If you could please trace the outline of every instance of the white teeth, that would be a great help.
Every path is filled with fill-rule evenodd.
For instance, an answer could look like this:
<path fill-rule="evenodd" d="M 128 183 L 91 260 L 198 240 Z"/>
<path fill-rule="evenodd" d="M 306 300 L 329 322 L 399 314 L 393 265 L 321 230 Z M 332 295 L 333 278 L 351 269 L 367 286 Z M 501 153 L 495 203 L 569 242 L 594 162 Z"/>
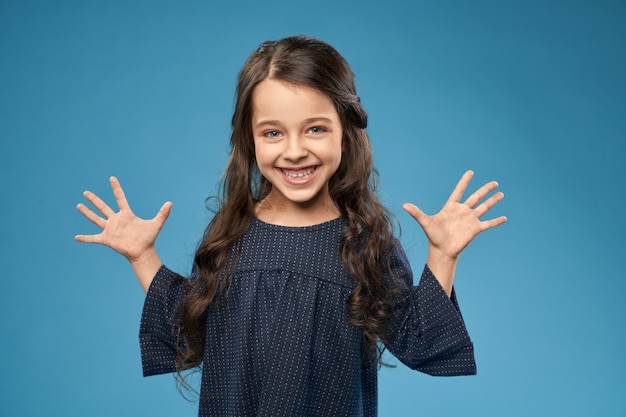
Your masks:
<path fill-rule="evenodd" d="M 283 174 L 291 178 L 295 178 L 300 179 L 305 178 L 311 175 L 315 170 L 316 169 L 312 168 L 304 172 L 298 173 L 288 171 L 284 169 L 280 170 L 284 173 Z"/>

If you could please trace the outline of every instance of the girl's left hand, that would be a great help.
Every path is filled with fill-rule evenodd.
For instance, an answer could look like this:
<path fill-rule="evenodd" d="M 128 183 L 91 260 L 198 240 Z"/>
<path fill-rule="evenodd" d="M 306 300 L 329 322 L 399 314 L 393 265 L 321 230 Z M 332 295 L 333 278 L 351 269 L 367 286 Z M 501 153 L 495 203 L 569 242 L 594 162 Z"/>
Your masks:
<path fill-rule="evenodd" d="M 467 171 L 459 181 L 442 209 L 436 214 L 431 216 L 427 215 L 416 206 L 409 203 L 403 204 L 403 208 L 417 221 L 427 236 L 430 252 L 436 252 L 438 257 L 443 257 L 452 262 L 456 261 L 461 252 L 479 233 L 503 224 L 507 220 L 504 215 L 493 219 L 481 221 L 480 218 L 485 214 L 505 196 L 502 192 L 495 193 L 484 201 L 480 203 L 488 194 L 498 187 L 496 180 L 485 184 L 472 194 L 461 204 L 461 199 L 473 175 L 473 171 Z"/>

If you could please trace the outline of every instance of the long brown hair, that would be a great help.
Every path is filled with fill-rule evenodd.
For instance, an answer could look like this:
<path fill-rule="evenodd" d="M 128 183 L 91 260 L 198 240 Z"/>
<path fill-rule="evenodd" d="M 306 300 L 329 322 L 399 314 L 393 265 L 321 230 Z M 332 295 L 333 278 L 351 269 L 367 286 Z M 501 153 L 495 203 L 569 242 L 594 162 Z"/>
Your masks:
<path fill-rule="evenodd" d="M 187 295 L 182 305 L 182 340 L 184 347 L 178 354 L 177 365 L 178 372 L 201 364 L 204 345 L 207 307 L 229 286 L 234 265 L 231 253 L 236 253 L 237 243 L 246 230 L 254 216 L 255 205 L 269 193 L 272 185 L 261 176 L 256 165 L 251 123 L 252 117 L 252 94 L 256 85 L 267 77 L 322 91 L 332 100 L 341 119 L 343 130 L 343 153 L 340 166 L 329 182 L 330 195 L 347 224 L 341 243 L 341 257 L 345 269 L 355 280 L 356 286 L 347 302 L 347 312 L 350 323 L 360 328 L 363 334 L 363 346 L 367 354 L 376 354 L 379 341 L 384 341 L 384 326 L 390 310 L 388 289 L 383 283 L 383 276 L 389 272 L 384 260 L 394 242 L 391 215 L 379 200 L 377 192 L 377 176 L 373 166 L 371 148 L 366 132 L 367 116 L 356 93 L 353 71 L 342 56 L 330 45 L 309 37 L 296 36 L 264 43 L 250 56 L 239 73 L 234 114 L 232 118 L 231 151 L 223 179 L 221 204 L 207 228 L 195 255 L 195 268 L 197 276 L 190 281 Z"/>

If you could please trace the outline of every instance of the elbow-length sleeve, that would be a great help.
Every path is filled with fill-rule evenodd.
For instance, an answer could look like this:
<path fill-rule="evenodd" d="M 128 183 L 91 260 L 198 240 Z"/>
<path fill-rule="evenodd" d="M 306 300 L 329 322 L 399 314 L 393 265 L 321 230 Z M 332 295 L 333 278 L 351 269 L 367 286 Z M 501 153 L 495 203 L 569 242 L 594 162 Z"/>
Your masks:
<path fill-rule="evenodd" d="M 186 279 L 165 267 L 161 266 L 154 278 L 146 295 L 142 313 L 139 335 L 143 374 L 145 376 L 174 372 L 177 349 L 177 337 L 179 325 L 179 321 L 177 313 L 179 304 L 183 300 L 185 293 L 185 285 Z"/>
<path fill-rule="evenodd" d="M 447 295 L 429 268 L 425 267 L 418 285 L 413 287 L 413 277 L 409 263 L 402 249 L 398 247 L 394 252 L 391 259 L 391 267 L 395 277 L 395 287 L 399 290 L 392 293 L 392 317 L 388 327 L 386 348 L 403 363 L 412 369 L 437 376 L 472 375 L 476 373 L 476 367 L 473 346 L 461 315 L 454 290 L 451 297 Z"/>

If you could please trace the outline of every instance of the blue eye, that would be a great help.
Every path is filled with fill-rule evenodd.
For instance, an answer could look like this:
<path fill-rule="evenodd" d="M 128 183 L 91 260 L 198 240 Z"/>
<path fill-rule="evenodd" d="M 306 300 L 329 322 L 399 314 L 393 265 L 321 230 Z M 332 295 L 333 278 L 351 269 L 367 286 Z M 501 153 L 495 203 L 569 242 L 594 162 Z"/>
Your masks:
<path fill-rule="evenodd" d="M 275 138 L 280 137 L 280 132 L 276 130 L 272 130 L 264 133 L 263 136 L 270 138 Z"/>
<path fill-rule="evenodd" d="M 309 133 L 310 132 L 314 134 L 319 134 L 327 132 L 327 129 L 323 127 L 319 126 L 314 126 L 309 129 Z"/>

